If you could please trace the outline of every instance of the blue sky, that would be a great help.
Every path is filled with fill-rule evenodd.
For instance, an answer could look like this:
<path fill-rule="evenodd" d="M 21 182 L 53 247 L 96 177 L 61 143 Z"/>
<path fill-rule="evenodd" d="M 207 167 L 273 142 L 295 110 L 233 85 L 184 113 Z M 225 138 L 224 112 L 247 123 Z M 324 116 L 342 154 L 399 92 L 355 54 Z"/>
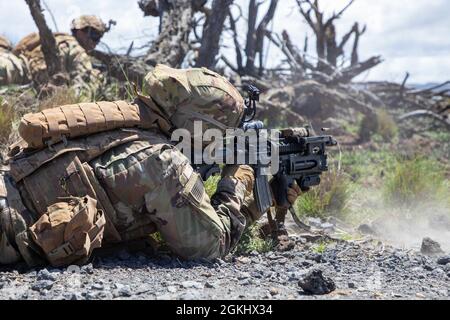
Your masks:
<path fill-rule="evenodd" d="M 447 0 L 379 0 L 375 1 L 365 0 L 356 0 L 343 17 L 336 23 L 338 35 L 345 33 L 355 21 L 367 24 L 368 32 L 361 38 L 360 49 L 360 58 L 364 59 L 376 54 L 382 55 L 385 60 L 383 64 L 362 75 L 358 80 L 378 80 L 401 81 L 406 71 L 411 73 L 410 81 L 416 83 L 445 81 L 450 79 L 450 6 Z M 79 14 L 96 14 L 106 21 L 113 19 L 117 21 L 117 26 L 103 38 L 103 42 L 114 50 L 124 51 L 134 39 L 136 48 L 154 38 L 158 31 L 158 18 L 144 17 L 137 4 L 137 0 L 99 0 L 95 1 L 67 0 L 44 0 L 54 13 L 59 31 L 68 31 L 71 20 Z M 0 33 L 15 42 L 36 29 L 24 0 L 0 0 Z M 306 34 L 310 35 L 310 48 L 314 46 L 311 33 L 299 14 L 294 0 L 280 0 L 278 13 L 272 27 L 274 31 L 288 30 L 292 39 L 302 46 Z M 345 6 L 347 0 L 321 0 L 322 6 L 328 13 Z M 269 59 L 274 63 L 283 56 L 271 45 Z M 248 0 L 234 0 L 245 9 Z M 48 13 L 46 13 L 48 22 L 52 29 L 56 29 Z M 240 27 L 243 41 L 246 31 L 243 22 Z M 225 44 L 230 41 L 225 37 Z"/>

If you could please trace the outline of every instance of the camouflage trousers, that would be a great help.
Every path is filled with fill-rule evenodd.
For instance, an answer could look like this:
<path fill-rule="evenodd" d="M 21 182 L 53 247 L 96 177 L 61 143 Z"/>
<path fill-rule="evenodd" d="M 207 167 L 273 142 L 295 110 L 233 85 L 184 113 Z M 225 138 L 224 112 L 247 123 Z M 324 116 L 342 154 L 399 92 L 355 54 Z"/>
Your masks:
<path fill-rule="evenodd" d="M 178 149 L 167 143 L 163 143 L 159 140 L 155 143 L 151 141 L 136 141 L 112 149 L 90 163 L 96 175 L 109 197 L 116 211 L 115 226 L 120 233 L 150 222 L 155 224 L 162 237 L 176 254 L 187 259 L 220 257 L 228 253 L 237 242 L 245 228 L 246 220 L 245 215 L 241 210 L 244 204 L 244 185 L 239 181 L 224 177 L 219 183 L 216 194 L 210 199 L 206 192 L 202 179 L 193 169 L 188 160 Z"/>
<path fill-rule="evenodd" d="M 193 169 L 188 159 L 163 136 L 157 133 L 149 133 L 146 139 L 136 140 L 115 147 L 88 162 L 113 207 L 106 215 L 124 242 L 146 236 L 155 226 L 174 253 L 185 259 L 214 258 L 224 256 L 232 250 L 239 240 L 247 223 L 259 219 L 252 197 L 247 195 L 243 183 L 231 177 L 223 177 L 218 184 L 216 193 L 210 198 L 206 192 L 202 179 Z M 19 199 L 20 195 L 15 188 L 0 188 L 8 192 L 0 195 L 0 206 L 7 208 L 0 213 L 0 264 L 16 263 L 20 258 L 19 253 L 29 255 L 24 247 L 33 249 L 33 244 L 22 239 L 17 243 L 17 234 L 23 234 L 36 220 L 39 215 L 32 217 L 26 214 L 29 210 L 19 200 L 9 204 L 4 199 Z M 108 244 L 108 240 L 104 239 L 103 245 Z M 23 242 L 27 245 L 16 248 Z"/>

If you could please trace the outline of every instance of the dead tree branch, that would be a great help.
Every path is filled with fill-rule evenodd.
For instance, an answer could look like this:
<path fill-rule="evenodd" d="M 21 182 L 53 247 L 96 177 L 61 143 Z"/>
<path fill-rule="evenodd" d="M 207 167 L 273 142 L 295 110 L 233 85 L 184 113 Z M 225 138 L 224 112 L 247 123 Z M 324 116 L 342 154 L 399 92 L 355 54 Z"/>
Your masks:
<path fill-rule="evenodd" d="M 158 14 L 160 18 L 160 34 L 150 49 L 145 58 L 146 63 L 153 66 L 158 63 L 162 63 L 174 67 L 179 67 L 183 61 L 190 48 L 189 41 L 189 36 L 192 29 L 192 20 L 194 12 L 193 4 L 192 0 L 171 0 L 149 1 L 144 0 L 139 2 L 140 7 L 144 12 L 145 15 L 150 15 L 154 16 Z"/>
<path fill-rule="evenodd" d="M 208 19 L 207 23 L 204 27 L 199 54 L 196 64 L 197 67 L 206 67 L 210 68 L 215 66 L 216 61 L 216 57 L 219 52 L 219 44 L 221 36 L 224 26 L 225 20 L 229 11 L 229 7 L 233 2 L 233 0 L 214 0 L 212 4 L 211 15 L 215 19 Z"/>
<path fill-rule="evenodd" d="M 398 118 L 399 123 L 400 122 L 413 118 L 428 117 L 438 122 L 444 126 L 447 130 L 450 130 L 450 122 L 448 118 L 448 117 L 437 114 L 429 110 L 417 110 L 412 112 L 411 112 L 404 115 Z"/>
<path fill-rule="evenodd" d="M 39 0 L 25 0 L 30 10 L 32 16 L 38 28 L 39 32 L 41 46 L 44 57 L 46 63 L 48 76 L 51 78 L 62 71 L 62 65 L 59 56 L 59 52 L 57 46 L 56 41 L 52 32 L 48 26 L 45 19 Z"/>

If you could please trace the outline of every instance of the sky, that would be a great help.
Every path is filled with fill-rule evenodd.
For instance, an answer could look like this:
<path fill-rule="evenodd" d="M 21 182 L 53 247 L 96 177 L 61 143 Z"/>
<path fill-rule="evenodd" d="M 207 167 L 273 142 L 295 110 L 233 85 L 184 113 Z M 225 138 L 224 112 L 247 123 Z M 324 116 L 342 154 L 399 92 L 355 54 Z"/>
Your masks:
<path fill-rule="evenodd" d="M 349 30 L 355 21 L 367 25 L 367 32 L 361 37 L 359 54 L 361 60 L 380 54 L 384 60 L 382 64 L 361 75 L 357 80 L 384 80 L 401 82 L 407 70 L 411 74 L 409 83 L 443 82 L 450 79 L 450 6 L 448 0 L 355 0 L 354 3 L 336 23 L 338 39 Z M 52 30 L 69 32 L 70 20 L 81 14 L 95 14 L 101 17 L 105 22 L 112 18 L 118 22 L 102 39 L 102 43 L 116 51 L 125 52 L 133 40 L 135 49 L 156 37 L 158 32 L 158 18 L 144 17 L 135 0 L 98 0 L 94 1 L 78 0 L 40 0 L 51 9 L 56 21 L 56 28 L 50 15 L 45 11 L 48 23 Z M 37 30 L 24 0 L 0 0 L 0 34 L 7 37 L 14 43 L 29 33 Z M 302 47 L 306 34 L 310 40 L 309 46 L 313 55 L 314 43 L 311 31 L 301 17 L 294 0 L 280 0 L 276 18 L 270 28 L 277 33 L 286 29 L 295 43 Z M 333 10 L 338 11 L 347 4 L 347 0 L 320 0 L 325 13 L 332 14 Z M 284 57 L 272 44 L 269 48 L 269 62 L 275 63 Z M 239 26 L 240 41 L 244 42 L 246 32 L 244 20 Z M 248 0 L 234 0 L 246 11 Z M 225 36 L 224 43 L 229 44 L 229 37 Z M 226 55 L 233 55 L 233 50 L 229 49 Z"/>

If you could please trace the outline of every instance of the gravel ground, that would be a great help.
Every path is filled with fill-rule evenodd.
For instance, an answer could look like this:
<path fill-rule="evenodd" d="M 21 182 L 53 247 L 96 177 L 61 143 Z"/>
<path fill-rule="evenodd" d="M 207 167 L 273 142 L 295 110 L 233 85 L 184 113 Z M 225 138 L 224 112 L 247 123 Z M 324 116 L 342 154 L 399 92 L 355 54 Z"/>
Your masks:
<path fill-rule="evenodd" d="M 276 251 L 260 254 L 253 252 L 246 256 L 230 256 L 224 260 L 187 262 L 183 262 L 167 255 L 153 257 L 140 253 L 133 254 L 123 251 L 113 257 L 103 258 L 95 258 L 91 264 L 81 267 L 75 266 L 59 269 L 54 268 L 22 271 L 0 269 L 0 299 L 186 299 L 376 299 L 450 299 L 450 258 L 444 254 L 436 256 L 426 256 L 415 250 L 396 249 L 373 240 L 361 242 L 338 241 L 329 244 L 318 253 L 317 246 L 298 236 L 292 236 L 295 246 L 291 251 Z M 331 293 L 323 295 L 313 295 L 308 289 L 320 289 L 329 288 Z"/>

